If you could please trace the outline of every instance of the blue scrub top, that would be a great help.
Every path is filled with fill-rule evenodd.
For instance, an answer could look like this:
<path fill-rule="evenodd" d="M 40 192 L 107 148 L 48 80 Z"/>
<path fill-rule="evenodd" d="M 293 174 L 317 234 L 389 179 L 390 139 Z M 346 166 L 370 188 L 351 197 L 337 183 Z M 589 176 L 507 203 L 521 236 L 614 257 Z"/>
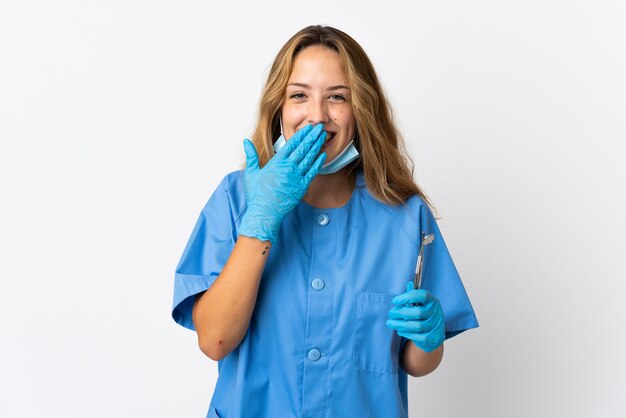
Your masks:
<path fill-rule="evenodd" d="M 376 200 L 367 189 L 362 171 L 356 176 L 356 187 L 350 199 L 342 208 L 316 209 L 302 200 L 284 220 L 263 272 L 255 308 L 246 334 L 240 345 L 218 363 L 219 374 L 207 417 L 254 417 L 408 417 L 407 375 L 398 364 L 406 340 L 385 325 L 393 297 L 406 291 L 407 282 L 413 279 L 422 232 L 435 234 L 434 242 L 425 247 L 422 287 L 430 291 L 440 300 L 445 316 L 447 338 L 478 325 L 474 311 L 433 216 L 424 201 L 416 195 L 407 200 L 407 206 L 391 206 Z M 176 270 L 172 316 L 178 324 L 193 330 L 192 309 L 196 295 L 208 289 L 222 270 L 233 249 L 246 203 L 242 185 L 243 171 L 235 171 L 225 176 L 201 212 Z"/>

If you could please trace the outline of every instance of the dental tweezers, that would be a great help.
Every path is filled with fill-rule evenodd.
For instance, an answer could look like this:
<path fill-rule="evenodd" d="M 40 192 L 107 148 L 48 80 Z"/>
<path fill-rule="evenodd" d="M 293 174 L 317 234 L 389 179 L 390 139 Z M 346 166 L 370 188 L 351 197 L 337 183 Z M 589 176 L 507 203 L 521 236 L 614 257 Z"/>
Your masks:
<path fill-rule="evenodd" d="M 424 247 L 429 244 L 433 242 L 434 238 L 434 234 L 428 234 L 422 233 L 422 238 L 417 260 L 414 279 L 413 284 L 414 289 L 420 289 L 421 287 L 422 276 L 423 256 Z"/>

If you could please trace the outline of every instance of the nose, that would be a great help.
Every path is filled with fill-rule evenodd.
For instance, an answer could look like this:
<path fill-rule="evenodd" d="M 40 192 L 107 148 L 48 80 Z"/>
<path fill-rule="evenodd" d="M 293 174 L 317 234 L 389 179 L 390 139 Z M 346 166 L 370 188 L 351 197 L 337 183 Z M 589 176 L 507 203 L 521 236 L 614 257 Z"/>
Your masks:
<path fill-rule="evenodd" d="M 310 106 L 309 110 L 308 119 L 309 123 L 314 126 L 320 123 L 328 123 L 330 119 L 329 120 L 328 109 L 327 104 L 325 100 L 321 101 L 316 101 L 312 100 Z"/>

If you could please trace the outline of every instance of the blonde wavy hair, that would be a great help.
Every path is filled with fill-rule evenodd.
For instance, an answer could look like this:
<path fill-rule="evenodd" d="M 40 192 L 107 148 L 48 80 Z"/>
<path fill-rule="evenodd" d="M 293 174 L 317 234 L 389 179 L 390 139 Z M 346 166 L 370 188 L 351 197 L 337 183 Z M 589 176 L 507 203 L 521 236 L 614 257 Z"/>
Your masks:
<path fill-rule="evenodd" d="M 300 30 L 280 49 L 272 65 L 260 99 L 257 124 L 251 139 L 257 150 L 260 167 L 264 166 L 274 154 L 273 143 L 280 135 L 280 126 L 279 117 L 284 100 L 286 89 L 296 55 L 303 49 L 313 45 L 326 47 L 339 53 L 342 67 L 351 91 L 353 113 L 356 121 L 356 134 L 354 143 L 361 156 L 348 166 L 350 171 L 362 168 L 367 187 L 372 195 L 381 202 L 392 205 L 404 204 L 409 197 L 417 194 L 433 209 L 431 202 L 414 180 L 414 164 L 407 151 L 405 143 L 394 122 L 393 114 L 371 62 L 361 46 L 347 34 L 330 26 L 313 25 Z"/>

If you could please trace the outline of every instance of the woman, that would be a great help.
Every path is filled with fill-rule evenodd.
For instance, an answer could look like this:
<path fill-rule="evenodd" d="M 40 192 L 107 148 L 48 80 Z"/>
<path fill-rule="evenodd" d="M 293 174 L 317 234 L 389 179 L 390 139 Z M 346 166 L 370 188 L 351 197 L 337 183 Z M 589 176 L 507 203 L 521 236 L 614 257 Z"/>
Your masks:
<path fill-rule="evenodd" d="M 422 190 L 414 182 L 408 158 L 370 60 L 359 45 L 345 33 L 330 27 L 310 26 L 295 34 L 278 53 L 261 96 L 259 119 L 252 141 L 244 140 L 246 168 L 226 175 L 202 211 L 176 271 L 173 317 L 180 324 L 197 332 L 200 349 L 209 357 L 219 362 L 219 376 L 209 410 L 208 417 L 334 417 L 338 416 L 407 417 L 407 374 L 420 377 L 433 371 L 442 359 L 444 339 L 479 325 Z M 412 282 L 422 234 L 432 234 L 435 240 L 425 248 L 422 290 L 413 290 Z"/>

